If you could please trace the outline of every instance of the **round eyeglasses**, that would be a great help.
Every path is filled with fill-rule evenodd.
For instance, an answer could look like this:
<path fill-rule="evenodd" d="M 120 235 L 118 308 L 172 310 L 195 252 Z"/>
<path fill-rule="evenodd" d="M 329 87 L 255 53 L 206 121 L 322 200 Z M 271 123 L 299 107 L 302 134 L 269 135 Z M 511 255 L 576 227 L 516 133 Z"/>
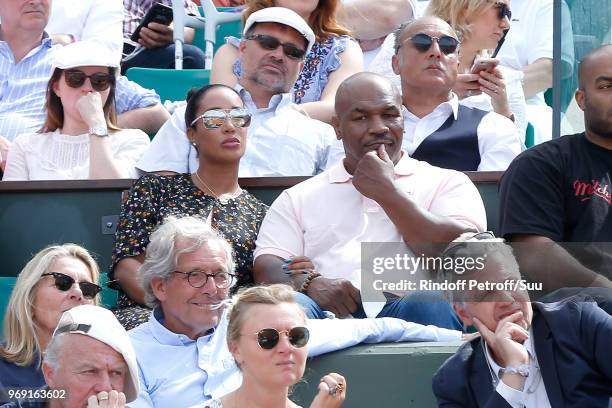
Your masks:
<path fill-rule="evenodd" d="M 200 288 L 206 285 L 210 276 L 212 278 L 217 288 L 224 289 L 230 287 L 236 275 L 225 272 L 207 273 L 203 271 L 196 270 L 188 272 L 174 271 L 173 273 L 185 275 L 188 282 L 192 287 L 196 288 Z"/>

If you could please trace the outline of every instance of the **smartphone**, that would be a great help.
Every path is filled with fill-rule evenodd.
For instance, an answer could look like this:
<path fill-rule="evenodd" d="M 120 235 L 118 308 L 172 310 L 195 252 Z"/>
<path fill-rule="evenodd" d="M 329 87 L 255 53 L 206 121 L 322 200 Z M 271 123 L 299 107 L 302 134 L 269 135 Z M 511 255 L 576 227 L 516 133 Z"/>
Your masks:
<path fill-rule="evenodd" d="M 472 74 L 477 74 L 481 72 L 482 71 L 486 71 L 490 72 L 496 67 L 499 65 L 499 60 L 490 58 L 482 58 L 484 59 L 479 59 L 475 61 L 471 71 Z"/>
<path fill-rule="evenodd" d="M 140 36 L 140 32 L 141 28 L 146 27 L 149 23 L 154 22 L 165 25 L 170 25 L 173 19 L 173 12 L 172 7 L 159 3 L 155 3 L 148 11 L 136 29 L 130 37 L 132 41 L 138 41 Z"/>

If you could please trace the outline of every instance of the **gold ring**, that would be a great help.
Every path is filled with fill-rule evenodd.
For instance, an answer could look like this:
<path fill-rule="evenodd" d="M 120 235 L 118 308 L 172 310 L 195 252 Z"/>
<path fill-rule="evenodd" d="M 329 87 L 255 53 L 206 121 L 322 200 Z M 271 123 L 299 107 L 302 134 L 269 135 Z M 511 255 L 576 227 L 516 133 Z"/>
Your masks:
<path fill-rule="evenodd" d="M 105 393 L 100 393 L 99 397 L 98 395 L 98 400 L 102 401 L 104 400 L 108 400 L 109 398 L 109 396 L 107 392 L 103 392 Z"/>
<path fill-rule="evenodd" d="M 330 389 L 329 393 L 332 397 L 336 397 L 339 394 L 344 390 L 344 384 L 342 383 L 338 383 L 336 386 Z"/>

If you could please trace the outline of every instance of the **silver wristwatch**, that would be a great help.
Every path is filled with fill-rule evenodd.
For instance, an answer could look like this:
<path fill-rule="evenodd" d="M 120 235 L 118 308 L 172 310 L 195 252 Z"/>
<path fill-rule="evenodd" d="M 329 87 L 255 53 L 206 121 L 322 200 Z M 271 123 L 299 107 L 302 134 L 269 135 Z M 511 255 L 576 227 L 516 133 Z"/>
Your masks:
<path fill-rule="evenodd" d="M 511 366 L 507 366 L 507 367 L 501 369 L 502 373 L 502 375 L 505 373 L 513 374 L 517 374 L 523 377 L 527 378 L 530 374 L 529 365 L 525 364 L 521 364 L 521 365 L 515 367 Z"/>
<path fill-rule="evenodd" d="M 107 127 L 103 126 L 105 127 L 93 127 L 89 129 L 89 134 L 92 135 L 100 137 L 105 137 L 109 136 Z"/>

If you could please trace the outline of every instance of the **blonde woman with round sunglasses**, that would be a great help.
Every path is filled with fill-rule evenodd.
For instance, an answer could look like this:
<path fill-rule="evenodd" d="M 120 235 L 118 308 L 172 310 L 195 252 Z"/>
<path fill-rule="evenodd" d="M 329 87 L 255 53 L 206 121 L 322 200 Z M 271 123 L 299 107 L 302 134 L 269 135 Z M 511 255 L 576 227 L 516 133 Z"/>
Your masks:
<path fill-rule="evenodd" d="M 308 349 L 309 333 L 304 312 L 294 299 L 294 293 L 288 285 L 275 284 L 268 286 L 261 286 L 244 289 L 233 298 L 229 319 L 227 335 L 228 347 L 243 375 L 242 387 L 221 398 L 204 404 L 204 408 L 232 408 L 236 407 L 267 408 L 299 408 L 299 406 L 289 399 L 290 387 L 301 380 L 304 373 Z M 330 373 L 321 378 L 318 387 L 318 392 L 309 408 L 336 408 L 342 406 L 346 395 L 346 379 L 337 373 Z"/>

